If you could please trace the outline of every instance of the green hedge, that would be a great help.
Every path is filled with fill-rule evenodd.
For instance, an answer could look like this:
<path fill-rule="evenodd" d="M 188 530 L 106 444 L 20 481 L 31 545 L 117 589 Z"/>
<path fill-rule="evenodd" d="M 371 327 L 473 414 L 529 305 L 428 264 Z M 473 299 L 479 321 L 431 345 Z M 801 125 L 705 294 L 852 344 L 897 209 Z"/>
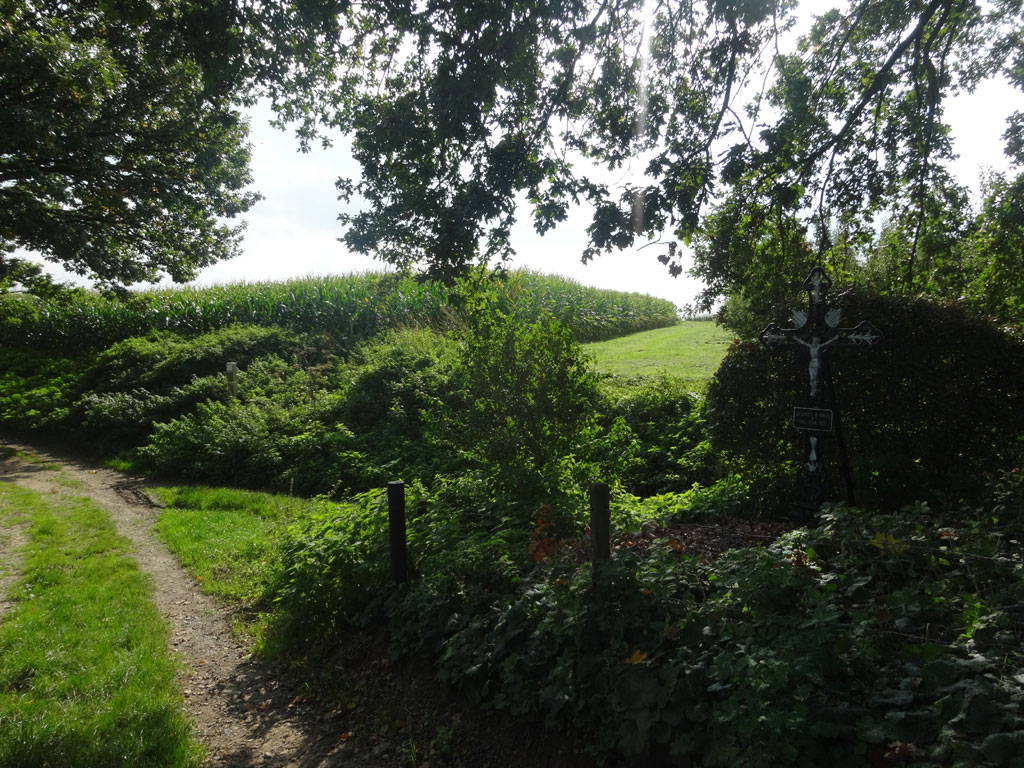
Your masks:
<path fill-rule="evenodd" d="M 1024 341 L 956 303 L 872 294 L 854 290 L 836 298 L 847 323 L 868 319 L 883 333 L 883 343 L 876 348 L 836 347 L 828 353 L 859 503 L 897 507 L 922 498 L 939 507 L 954 505 L 975 494 L 990 472 L 1013 465 L 1021 451 L 1024 428 Z M 735 343 L 707 391 L 707 422 L 713 446 L 743 459 L 749 465 L 786 470 L 788 463 L 802 459 L 805 448 L 792 424 L 792 407 L 807 404 L 807 361 L 787 348 L 770 352 L 756 342 Z M 837 496 L 842 494 L 842 485 L 834 478 Z"/>

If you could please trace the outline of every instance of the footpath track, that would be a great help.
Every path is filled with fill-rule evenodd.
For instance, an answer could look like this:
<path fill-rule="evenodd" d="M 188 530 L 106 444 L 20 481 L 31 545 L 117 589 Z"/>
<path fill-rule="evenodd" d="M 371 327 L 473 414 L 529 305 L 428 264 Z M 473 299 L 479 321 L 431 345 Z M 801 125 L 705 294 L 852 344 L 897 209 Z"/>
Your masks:
<path fill-rule="evenodd" d="M 233 635 L 231 614 L 205 593 L 159 540 L 152 529 L 160 510 L 145 492 L 139 480 L 85 461 L 56 455 L 36 447 L 2 439 L 2 444 L 34 459 L 30 461 L 14 456 L 0 462 L 0 479 L 45 494 L 57 493 L 88 497 L 110 514 L 121 534 L 133 543 L 138 564 L 152 579 L 154 601 L 170 627 L 170 650 L 180 658 L 186 710 L 208 752 L 204 765 L 210 768 L 250 768 L 257 765 L 276 768 L 311 768 L 367 765 L 360 757 L 348 751 L 340 735 L 347 730 L 340 714 L 319 712 L 305 702 L 304 688 L 273 665 L 252 658 Z M 4 554 L 17 548 L 16 532 L 5 528 Z"/>

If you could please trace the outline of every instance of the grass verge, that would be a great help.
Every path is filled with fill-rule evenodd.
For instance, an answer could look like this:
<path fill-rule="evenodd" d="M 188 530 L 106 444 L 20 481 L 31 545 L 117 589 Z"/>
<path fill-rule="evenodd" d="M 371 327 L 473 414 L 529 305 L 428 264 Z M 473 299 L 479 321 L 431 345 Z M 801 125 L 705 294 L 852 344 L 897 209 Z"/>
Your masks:
<path fill-rule="evenodd" d="M 206 593 L 218 595 L 237 612 L 236 632 L 253 640 L 254 650 L 264 658 L 280 660 L 305 679 L 308 701 L 337 717 L 349 760 L 358 765 L 499 765 L 509 768 L 543 764 L 564 768 L 578 768 L 592 762 L 574 759 L 573 738 L 547 732 L 539 725 L 485 712 L 437 681 L 431 660 L 414 655 L 398 662 L 390 658 L 387 633 L 378 627 L 352 632 L 331 650 L 317 649 L 312 657 L 296 654 L 293 645 L 284 651 L 277 636 L 278 605 L 265 600 L 274 580 L 288 526 L 313 516 L 325 502 L 230 489 L 202 487 L 150 487 L 149 492 L 164 503 L 157 531 Z"/>
<path fill-rule="evenodd" d="M 157 524 L 157 534 L 202 586 L 203 591 L 228 600 L 241 620 L 236 623 L 235 631 L 261 645 L 261 627 L 271 606 L 264 605 L 264 597 L 272 576 L 273 564 L 277 561 L 283 531 L 294 520 L 311 511 L 316 501 L 227 488 L 182 487 L 161 487 L 149 489 L 165 506 Z"/>
<path fill-rule="evenodd" d="M 732 340 L 731 334 L 711 321 L 686 321 L 678 325 L 634 334 L 610 340 L 585 345 L 585 349 L 594 357 L 596 371 L 608 376 L 610 385 L 635 385 L 638 380 L 652 378 L 663 374 L 684 380 L 693 390 L 703 390 L 707 382 L 718 368 Z"/>
<path fill-rule="evenodd" d="M 118 535 L 107 513 L 87 500 L 59 495 L 49 498 L 10 484 L 0 484 L 0 520 L 26 519 L 30 524 L 20 579 L 10 593 L 13 606 L 0 625 L 0 766 L 26 768 L 49 766 L 92 768 L 96 766 L 183 768 L 199 765 L 202 750 L 191 736 L 191 727 L 182 710 L 183 699 L 175 683 L 175 663 L 166 652 L 167 628 L 151 599 L 151 586 L 130 555 L 130 543 Z"/>
<path fill-rule="evenodd" d="M 157 533 L 189 572 L 197 578 L 205 592 L 222 597 L 242 606 L 253 606 L 261 600 L 278 550 L 280 535 L 286 526 L 316 503 L 309 500 L 228 488 L 182 487 L 161 487 L 149 489 L 165 506 L 157 524 Z"/>

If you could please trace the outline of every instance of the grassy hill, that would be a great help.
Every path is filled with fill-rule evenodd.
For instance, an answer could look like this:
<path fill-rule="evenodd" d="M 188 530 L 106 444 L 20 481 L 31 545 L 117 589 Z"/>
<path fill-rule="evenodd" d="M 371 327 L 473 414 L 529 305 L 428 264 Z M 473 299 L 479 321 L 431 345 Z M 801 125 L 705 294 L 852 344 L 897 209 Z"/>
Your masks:
<path fill-rule="evenodd" d="M 711 321 L 687 321 L 678 325 L 632 334 L 614 339 L 585 345 L 586 350 L 594 357 L 596 370 L 610 376 L 612 384 L 628 385 L 640 378 L 649 378 L 663 373 L 684 380 L 695 389 L 702 389 L 721 363 L 732 340 L 732 335 Z"/>

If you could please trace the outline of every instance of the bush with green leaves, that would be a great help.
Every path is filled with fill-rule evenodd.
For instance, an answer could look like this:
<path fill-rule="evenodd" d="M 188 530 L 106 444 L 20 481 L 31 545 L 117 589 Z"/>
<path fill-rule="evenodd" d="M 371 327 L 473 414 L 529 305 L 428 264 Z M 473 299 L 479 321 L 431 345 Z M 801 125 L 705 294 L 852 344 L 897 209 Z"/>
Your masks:
<path fill-rule="evenodd" d="M 955 304 L 919 298 L 880 296 L 859 289 L 836 297 L 846 324 L 868 319 L 882 331 L 883 341 L 877 348 L 835 347 L 828 351 L 837 401 L 831 406 L 840 412 L 858 503 L 897 507 L 921 498 L 938 507 L 955 506 L 974 495 L 990 473 L 1014 464 L 1021 452 L 1024 424 L 1024 344 L 1020 337 Z M 707 394 L 707 424 L 713 446 L 768 474 L 784 469 L 788 462 L 801 461 L 806 448 L 792 425 L 793 406 L 807 405 L 807 359 L 788 347 L 772 352 L 755 342 L 735 343 L 710 384 Z M 842 489 L 839 477 L 833 477 L 833 488 Z M 836 467 L 834 453 L 828 463 Z M 776 318 L 784 326 L 789 320 Z"/>
<path fill-rule="evenodd" d="M 707 442 L 700 398 L 688 390 L 684 381 L 663 375 L 652 380 L 645 381 L 617 396 L 604 408 L 609 418 L 621 417 L 630 430 L 637 445 L 636 461 L 622 475 L 623 484 L 632 492 L 643 496 L 684 491 L 696 484 L 711 486 L 722 473 L 721 461 Z"/>
<path fill-rule="evenodd" d="M 338 416 L 358 437 L 362 450 L 384 478 L 405 480 L 422 479 L 427 481 L 439 472 L 443 473 L 455 469 L 451 452 L 427 443 L 427 420 L 424 413 L 452 400 L 456 386 L 453 380 L 456 347 L 448 338 L 427 329 L 403 329 L 384 334 L 356 348 L 350 355 L 338 375 L 341 397 Z"/>
<path fill-rule="evenodd" d="M 144 442 L 156 422 L 165 421 L 191 413 L 199 403 L 227 400 L 229 392 L 223 372 L 228 360 L 243 366 L 274 353 L 285 357 L 298 367 L 315 369 L 330 360 L 330 353 L 320 338 L 277 329 L 252 326 L 231 326 L 189 339 L 166 331 L 120 341 L 93 357 L 59 358 L 36 352 L 2 349 L 0 355 L 6 371 L 0 379 L 0 420 L 6 427 L 18 429 L 43 429 L 108 450 L 126 452 Z"/>
<path fill-rule="evenodd" d="M 342 396 L 325 388 L 321 372 L 297 370 L 277 357 L 259 358 L 238 375 L 239 397 L 199 403 L 193 411 L 155 426 L 149 440 L 139 451 L 140 462 L 146 469 L 182 479 L 235 486 L 262 488 L 312 495 L 349 490 L 363 490 L 379 480 L 362 453 L 355 435 L 337 418 Z"/>
<path fill-rule="evenodd" d="M 505 491 L 524 500 L 575 491 L 586 487 L 593 480 L 614 479 L 628 455 L 627 433 L 620 422 L 605 430 L 598 421 L 599 393 L 596 374 L 592 371 L 582 348 L 565 326 L 549 314 L 531 322 L 497 310 L 486 302 L 470 313 L 467 326 L 452 335 L 457 346 L 453 372 L 455 397 L 449 402 L 438 402 L 429 414 L 429 437 L 436 446 L 453 446 L 469 466 L 487 470 Z"/>
<path fill-rule="evenodd" d="M 115 343 L 98 354 L 79 383 L 81 392 L 122 392 L 137 388 L 160 392 L 188 383 L 193 378 L 223 373 L 226 362 L 231 361 L 243 366 L 258 358 L 272 355 L 295 360 L 307 367 L 325 363 L 329 357 L 327 340 L 278 328 L 253 325 L 232 325 L 192 337 L 165 331 L 128 339 Z"/>
<path fill-rule="evenodd" d="M 681 556 L 669 537 L 654 541 L 646 552 L 617 547 L 593 585 L 590 565 L 570 538 L 561 552 L 537 561 L 528 555 L 529 526 L 522 517 L 475 514 L 470 506 L 448 506 L 458 496 L 412 488 L 409 507 L 410 551 L 415 578 L 402 588 L 387 585 L 386 510 L 382 494 L 364 497 L 355 505 L 328 505 L 322 515 L 295 528 L 282 567 L 276 604 L 303 634 L 297 642 L 329 642 L 357 628 L 388 622 L 394 653 L 424 653 L 436 660 L 441 678 L 465 690 L 484 707 L 543 720 L 553 728 L 587 734 L 596 758 L 616 756 L 643 764 L 758 766 L 866 766 L 911 756 L 921 765 L 1012 765 L 1024 755 L 1024 683 L 1015 675 L 1024 659 L 1024 566 L 1017 543 L 1024 537 L 1024 473 L 1001 474 L 978 505 L 944 513 L 919 503 L 891 513 L 830 506 L 817 529 L 793 531 L 766 547 L 733 550 L 713 560 Z M 626 513 L 627 517 L 657 509 L 655 496 Z M 670 515 L 680 498 L 662 504 Z"/>
<path fill-rule="evenodd" d="M 85 363 L 81 360 L 56 357 L 33 351 L 0 348 L 0 422 L 5 428 L 23 431 L 37 430 L 53 431 L 68 418 L 70 408 L 74 401 L 72 392 L 82 374 Z"/>

